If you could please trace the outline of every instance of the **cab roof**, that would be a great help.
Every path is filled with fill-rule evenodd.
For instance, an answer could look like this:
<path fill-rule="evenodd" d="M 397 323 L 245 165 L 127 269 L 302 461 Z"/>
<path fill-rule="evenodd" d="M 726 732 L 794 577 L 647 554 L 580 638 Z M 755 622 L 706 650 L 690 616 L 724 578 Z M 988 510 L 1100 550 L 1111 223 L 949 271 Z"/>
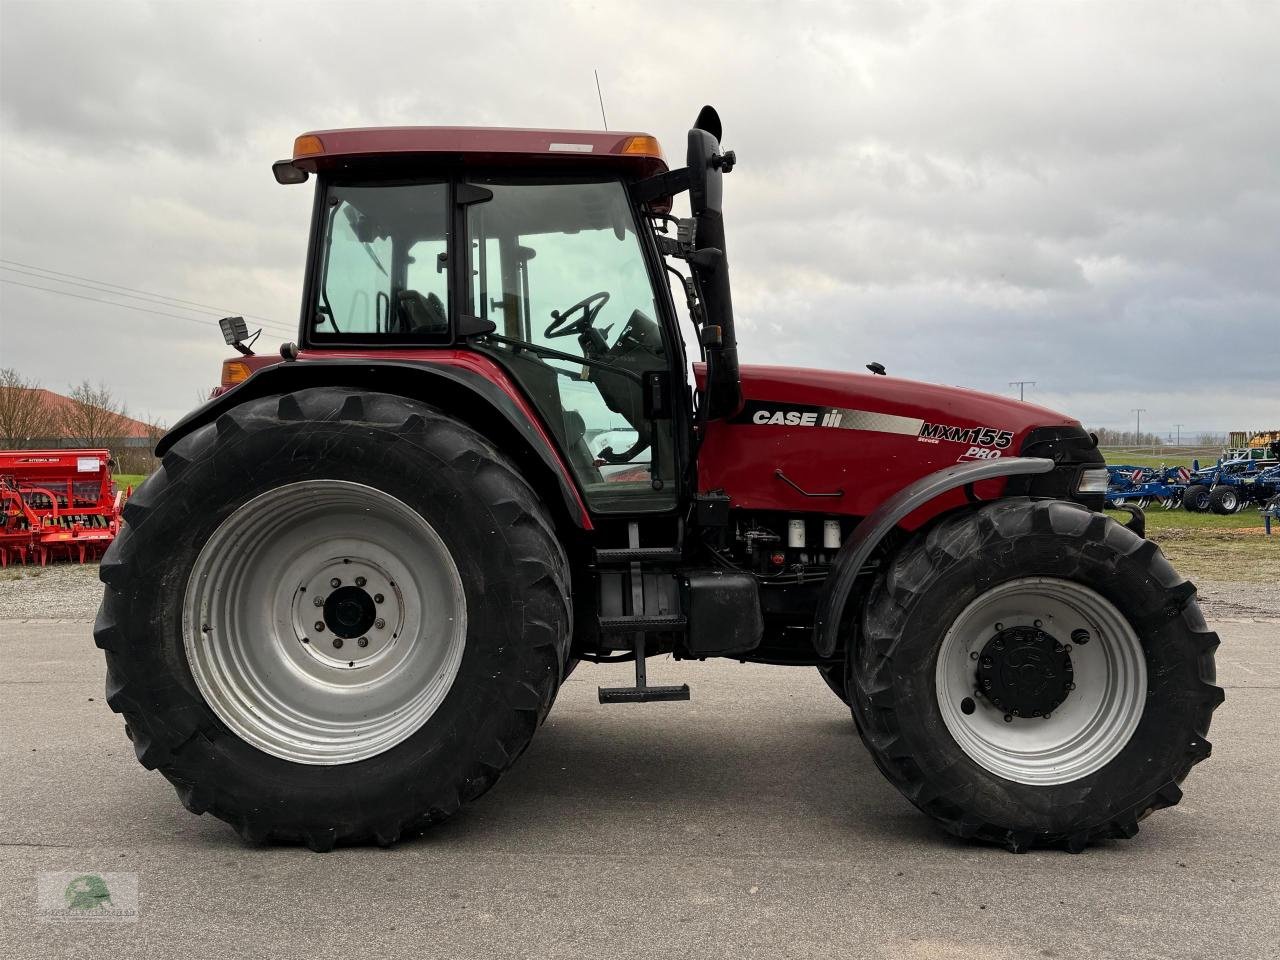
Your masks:
<path fill-rule="evenodd" d="M 635 176 L 650 176 L 668 170 L 658 140 L 647 133 L 619 131 L 590 131 L 485 127 L 439 127 L 417 126 L 320 130 L 300 135 L 294 143 L 293 166 L 311 172 L 344 160 L 413 155 L 444 155 L 472 164 L 518 165 L 547 162 L 624 170 Z"/>

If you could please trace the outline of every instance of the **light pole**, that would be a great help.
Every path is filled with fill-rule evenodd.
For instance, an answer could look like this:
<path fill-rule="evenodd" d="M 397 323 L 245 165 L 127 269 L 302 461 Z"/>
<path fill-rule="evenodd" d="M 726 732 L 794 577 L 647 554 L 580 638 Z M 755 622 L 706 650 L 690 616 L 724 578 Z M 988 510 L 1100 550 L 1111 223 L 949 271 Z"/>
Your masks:
<path fill-rule="evenodd" d="M 1009 382 L 1009 386 L 1012 387 L 1016 386 L 1019 390 L 1019 399 L 1021 402 L 1024 398 L 1024 388 L 1028 385 L 1035 386 L 1037 381 L 1029 381 L 1021 380 L 1019 381 L 1013 381 Z"/>
<path fill-rule="evenodd" d="M 1176 445 L 1180 447 L 1180 431 L 1182 424 L 1179 423 L 1174 425 L 1177 432 L 1176 437 L 1177 435 Z"/>
<path fill-rule="evenodd" d="M 1141 436 L 1140 425 L 1141 413 L 1146 411 L 1146 408 L 1131 408 L 1131 412 L 1136 413 L 1135 446 L 1142 444 L 1141 443 Z"/>

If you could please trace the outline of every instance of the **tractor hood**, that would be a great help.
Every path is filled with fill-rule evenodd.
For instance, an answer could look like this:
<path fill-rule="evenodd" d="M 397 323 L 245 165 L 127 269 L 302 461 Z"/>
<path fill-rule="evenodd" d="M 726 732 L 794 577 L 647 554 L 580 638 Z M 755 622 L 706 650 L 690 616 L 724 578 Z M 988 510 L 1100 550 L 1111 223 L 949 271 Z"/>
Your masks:
<path fill-rule="evenodd" d="M 760 423 L 764 409 L 776 413 L 766 402 L 779 401 L 791 404 L 823 406 L 921 420 L 915 434 L 927 423 L 967 429 L 988 427 L 1017 437 L 1036 426 L 1059 425 L 1079 426 L 1079 422 L 1050 409 L 1022 401 L 963 388 L 868 374 L 761 365 L 742 365 L 741 380 L 746 406 L 733 420 Z"/>
<path fill-rule="evenodd" d="M 1078 421 L 1037 405 L 966 389 L 867 374 L 742 364 L 740 375 L 744 401 L 742 409 L 726 419 L 709 421 L 699 456 L 698 471 L 700 491 L 724 490 L 740 506 L 768 509 L 812 511 L 820 501 L 830 512 L 863 515 L 910 482 L 959 462 L 1028 454 L 1054 456 L 1043 444 L 1063 438 L 1076 447 L 1088 447 L 1089 459 L 1100 459 Z M 700 386 L 706 371 L 694 368 Z"/>

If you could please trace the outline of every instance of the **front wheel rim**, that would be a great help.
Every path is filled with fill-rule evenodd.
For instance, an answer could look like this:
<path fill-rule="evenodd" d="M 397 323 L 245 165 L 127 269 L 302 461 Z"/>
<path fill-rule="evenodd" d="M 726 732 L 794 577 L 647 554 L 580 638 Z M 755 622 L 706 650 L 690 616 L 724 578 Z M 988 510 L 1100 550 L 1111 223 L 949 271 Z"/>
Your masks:
<path fill-rule="evenodd" d="M 322 765 L 350 763 L 380 754 L 408 738 L 428 721 L 448 695 L 461 664 L 467 629 L 466 599 L 457 565 L 442 538 L 418 512 L 385 491 L 350 481 L 314 480 L 281 485 L 243 504 L 218 526 L 199 554 L 189 577 L 183 616 L 184 648 L 193 679 L 213 712 L 239 737 L 268 754 L 298 763 Z"/>
<path fill-rule="evenodd" d="M 966 606 L 943 637 L 935 669 L 935 693 L 943 720 L 954 741 L 979 766 L 1008 780 L 1031 785 L 1069 784 L 1105 767 L 1129 741 L 1141 720 L 1147 694 L 1147 671 L 1141 640 L 1116 606 L 1085 585 L 1058 578 L 1036 577 L 1013 580 L 986 591 Z M 1042 633 L 1055 642 L 1048 655 L 1069 664 L 1072 686 L 1046 716 L 1013 716 L 990 701 L 979 672 L 999 631 Z M 1055 665 L 1036 661 L 1044 649 L 1029 645 L 1022 652 L 1023 660 L 1005 672 L 1021 684 L 1028 675 L 1043 686 L 1055 674 Z M 1062 647 L 1065 653 L 1054 655 L 1052 649 Z"/>

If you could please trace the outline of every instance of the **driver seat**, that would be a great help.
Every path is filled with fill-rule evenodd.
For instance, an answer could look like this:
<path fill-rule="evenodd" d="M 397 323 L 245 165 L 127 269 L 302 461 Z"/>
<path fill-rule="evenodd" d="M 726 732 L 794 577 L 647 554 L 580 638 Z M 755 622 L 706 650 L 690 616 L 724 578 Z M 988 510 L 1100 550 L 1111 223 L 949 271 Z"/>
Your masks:
<path fill-rule="evenodd" d="M 402 330 L 414 334 L 446 334 L 448 330 L 448 317 L 443 303 L 440 298 L 433 292 L 424 297 L 418 290 L 406 289 L 397 293 L 397 301 Z"/>
<path fill-rule="evenodd" d="M 563 416 L 565 435 L 565 447 L 568 457 L 579 476 L 597 481 L 602 479 L 594 458 L 585 440 L 585 420 L 577 410 L 565 410 Z"/>

